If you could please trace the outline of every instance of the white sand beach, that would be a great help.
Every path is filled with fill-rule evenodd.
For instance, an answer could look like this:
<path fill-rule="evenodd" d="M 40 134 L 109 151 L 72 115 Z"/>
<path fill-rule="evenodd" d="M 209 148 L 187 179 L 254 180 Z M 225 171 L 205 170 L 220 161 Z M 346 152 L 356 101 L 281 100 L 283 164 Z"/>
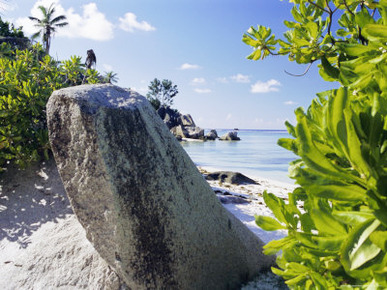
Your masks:
<path fill-rule="evenodd" d="M 20 170 L 11 166 L 0 176 L 0 289 L 100 289 L 99 285 L 108 284 L 113 287 L 119 285 L 119 279 L 109 267 L 99 256 L 86 238 L 85 232 L 74 216 L 53 160 L 40 164 L 36 164 L 26 170 Z M 272 215 L 264 204 L 262 194 L 264 190 L 271 192 L 282 198 L 287 199 L 287 193 L 293 189 L 293 185 L 259 179 L 255 179 L 260 185 L 245 185 L 239 186 L 217 181 L 209 181 L 210 186 L 216 191 L 238 196 L 241 195 L 247 202 L 240 204 L 227 203 L 223 205 L 245 224 L 252 231 L 265 242 L 283 237 L 285 232 L 266 232 L 255 226 L 254 215 Z M 91 265 L 94 269 L 93 273 L 90 272 Z"/>

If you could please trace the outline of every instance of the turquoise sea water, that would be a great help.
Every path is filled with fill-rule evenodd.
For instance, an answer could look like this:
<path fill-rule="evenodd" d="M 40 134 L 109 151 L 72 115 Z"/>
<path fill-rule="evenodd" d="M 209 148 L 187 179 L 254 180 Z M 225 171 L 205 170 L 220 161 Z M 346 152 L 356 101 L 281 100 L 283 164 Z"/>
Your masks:
<path fill-rule="evenodd" d="M 294 160 L 296 156 L 292 152 L 288 151 L 277 145 L 278 138 L 285 138 L 289 137 L 287 131 L 253 130 L 238 130 L 238 136 L 242 141 L 225 141 L 187 142 L 181 142 L 183 147 L 196 165 L 221 170 L 237 171 L 249 176 L 255 177 L 259 177 L 293 184 L 293 182 L 288 176 L 288 165 L 290 161 Z M 218 130 L 218 135 L 220 136 L 232 130 Z"/>

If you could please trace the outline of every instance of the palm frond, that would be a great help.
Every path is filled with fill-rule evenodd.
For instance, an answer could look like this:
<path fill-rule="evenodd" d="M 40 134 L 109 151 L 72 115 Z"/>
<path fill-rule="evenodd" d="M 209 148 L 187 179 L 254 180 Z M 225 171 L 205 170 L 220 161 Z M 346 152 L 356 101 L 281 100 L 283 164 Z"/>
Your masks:
<path fill-rule="evenodd" d="M 57 22 L 64 21 L 62 20 L 67 20 L 67 17 L 63 15 L 59 15 L 61 16 L 58 16 L 51 20 L 51 23 L 54 24 Z"/>
<path fill-rule="evenodd" d="M 31 36 L 32 39 L 36 39 L 36 38 L 40 37 L 41 33 L 41 31 L 39 31 L 35 33 Z"/>
<path fill-rule="evenodd" d="M 45 19 L 46 17 L 47 19 L 47 10 L 44 6 L 40 5 L 39 7 L 38 5 L 38 8 L 42 13 Z"/>
<path fill-rule="evenodd" d="M 63 27 L 69 24 L 68 22 L 62 22 L 64 23 L 53 24 L 58 27 Z"/>
<path fill-rule="evenodd" d="M 41 20 L 35 17 L 29 16 L 29 19 L 36 22 L 41 23 Z"/>

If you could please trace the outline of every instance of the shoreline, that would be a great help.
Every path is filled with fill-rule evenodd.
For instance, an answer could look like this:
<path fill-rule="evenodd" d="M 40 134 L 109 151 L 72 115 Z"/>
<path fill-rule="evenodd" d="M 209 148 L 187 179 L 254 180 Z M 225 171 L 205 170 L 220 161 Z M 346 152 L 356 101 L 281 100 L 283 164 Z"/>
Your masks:
<path fill-rule="evenodd" d="M 287 182 L 265 177 L 259 176 L 252 174 L 247 173 L 240 171 L 230 170 L 228 171 L 234 172 L 238 172 L 254 180 L 258 180 L 269 184 L 274 184 L 281 187 L 288 188 L 286 187 L 293 188 L 293 189 L 298 186 L 290 182 Z M 201 173 L 202 169 L 204 171 L 210 172 L 223 171 L 227 171 L 224 169 L 208 166 L 202 166 L 198 165 L 196 166 Z M 290 181 L 292 181 L 291 178 Z"/>
<path fill-rule="evenodd" d="M 106 272 L 108 267 L 102 259 L 97 257 L 95 250 L 87 239 L 85 232 L 76 219 L 70 205 L 62 183 L 53 160 L 33 165 L 24 171 L 11 166 L 0 177 L 0 223 L 2 231 L 0 233 L 0 276 L 4 278 L 0 282 L 0 289 L 34 288 L 39 285 L 45 288 L 52 288 L 61 283 L 71 285 L 73 277 L 69 273 L 79 277 L 80 281 L 77 287 L 84 288 L 90 287 L 88 279 L 84 279 L 82 275 L 87 275 L 87 267 L 83 268 L 86 259 L 92 259 L 98 266 L 98 282 L 104 281 L 114 274 Z M 271 240 L 281 238 L 287 234 L 283 231 L 265 232 L 256 226 L 254 215 L 265 215 L 272 216 L 271 212 L 264 204 L 262 195 L 263 191 L 267 190 L 286 200 L 287 194 L 294 186 L 277 182 L 271 182 L 262 178 L 252 178 L 260 184 L 237 185 L 206 180 L 213 190 L 237 196 L 242 196 L 247 201 L 241 204 L 228 203 L 222 205 L 240 220 L 255 234 L 266 243 Z M 250 285 L 248 289 L 260 289 Z M 254 284 L 259 282 L 250 281 Z"/>

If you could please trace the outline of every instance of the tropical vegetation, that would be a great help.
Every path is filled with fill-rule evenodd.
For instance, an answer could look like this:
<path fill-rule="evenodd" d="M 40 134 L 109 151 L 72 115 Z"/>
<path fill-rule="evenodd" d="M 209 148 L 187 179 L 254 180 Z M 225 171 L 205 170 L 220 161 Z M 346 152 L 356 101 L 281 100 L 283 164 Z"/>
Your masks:
<path fill-rule="evenodd" d="M 49 54 L 51 44 L 51 40 L 55 33 L 57 28 L 63 27 L 69 24 L 65 21 L 67 16 L 62 15 L 54 16 L 55 12 L 55 7 L 52 3 L 48 8 L 43 6 L 42 5 L 38 7 L 42 14 L 42 18 L 40 18 L 29 16 L 30 20 L 36 23 L 35 25 L 39 30 L 31 37 L 34 39 L 38 37 L 42 37 L 43 45 L 47 54 Z"/>
<path fill-rule="evenodd" d="M 265 230 L 285 229 L 288 234 L 285 238 L 269 242 L 265 247 L 265 254 L 278 254 L 276 267 L 272 268 L 273 272 L 283 277 L 289 287 L 296 289 L 361 289 L 387 289 L 387 0 L 372 1 L 358 0 L 290 0 L 294 5 L 291 11 L 294 20 L 284 22 L 288 29 L 283 38 L 278 38 L 265 26 L 251 27 L 243 37 L 243 41 L 255 49 L 247 58 L 254 60 L 263 59 L 271 55 L 287 55 L 290 61 L 308 65 L 318 63 L 320 75 L 325 81 L 339 82 L 340 88 L 318 93 L 307 110 L 299 108 L 295 111 L 297 122 L 295 126 L 285 123 L 292 138 L 279 140 L 279 145 L 294 152 L 300 158 L 290 163 L 289 174 L 299 186 L 289 196 L 288 203 L 270 193 L 264 192 L 265 203 L 272 211 L 275 218 L 256 216 L 256 223 Z M 301 203 L 304 209 L 299 209 Z"/>
<path fill-rule="evenodd" d="M 46 103 L 53 91 L 61 88 L 78 85 L 84 83 L 100 83 L 105 81 L 96 69 L 88 68 L 82 63 L 82 58 L 78 56 L 71 56 L 69 60 L 55 61 L 47 52 L 47 46 L 43 47 L 39 44 L 31 45 L 29 41 L 26 49 L 21 49 L 18 41 L 4 41 L 0 46 L 1 55 L 0 60 L 0 169 L 7 162 L 12 160 L 22 167 L 26 166 L 29 162 L 38 160 L 44 157 L 48 158 L 50 150 L 46 120 Z M 15 29 L 11 24 L 0 21 L 0 39 L 4 37 L 25 38 L 21 28 Z M 117 76 L 112 72 L 110 81 Z M 48 11 L 53 11 L 52 6 Z"/>
<path fill-rule="evenodd" d="M 2 44 L 7 43 L 16 48 L 23 49 L 27 48 L 30 43 L 30 40 L 26 37 L 25 37 L 23 32 L 21 28 L 15 28 L 14 25 L 6 21 L 5 23 L 0 17 L 0 57 L 9 55 L 10 51 L 6 49 L 10 47 L 6 45 L 2 45 Z"/>
<path fill-rule="evenodd" d="M 178 93 L 177 85 L 175 85 L 169 80 L 165 79 L 161 81 L 159 79 L 155 78 L 148 87 L 149 90 L 146 96 L 152 105 L 156 110 L 163 106 L 165 107 L 169 107 L 173 105 L 174 98 Z"/>
<path fill-rule="evenodd" d="M 107 83 L 111 83 L 109 84 L 116 83 L 117 83 L 118 79 L 117 73 L 116 73 L 112 71 L 108 71 L 110 72 L 105 72 L 103 78 L 104 82 Z"/>

